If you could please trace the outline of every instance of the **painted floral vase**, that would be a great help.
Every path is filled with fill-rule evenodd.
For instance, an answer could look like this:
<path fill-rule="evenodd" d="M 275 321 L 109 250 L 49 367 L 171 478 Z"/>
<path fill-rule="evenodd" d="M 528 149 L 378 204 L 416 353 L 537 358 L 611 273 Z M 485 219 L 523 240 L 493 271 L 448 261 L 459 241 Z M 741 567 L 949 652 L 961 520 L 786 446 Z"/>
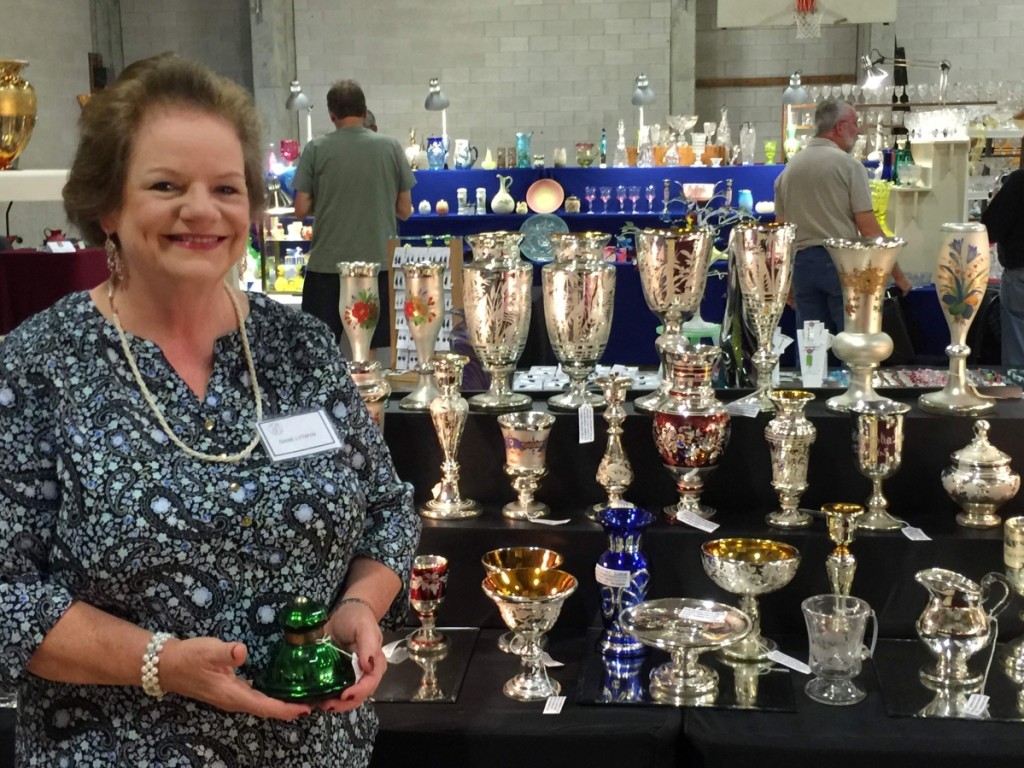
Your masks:
<path fill-rule="evenodd" d="M 623 629 L 619 620 L 622 611 L 643 602 L 646 598 L 649 581 L 648 560 L 641 550 L 642 535 L 645 529 L 654 522 L 654 515 L 643 508 L 629 506 L 604 509 L 596 516 L 608 537 L 608 548 L 598 559 L 595 569 L 595 579 L 600 587 L 600 602 L 604 629 L 599 640 L 599 650 L 605 657 L 626 658 L 644 655 L 645 646 Z"/>
<path fill-rule="evenodd" d="M 712 370 L 721 353 L 718 347 L 703 345 L 691 346 L 684 338 L 665 346 L 665 361 L 672 381 L 668 400 L 654 413 L 653 436 L 664 465 L 676 482 L 679 502 L 665 508 L 664 513 L 672 519 L 688 514 L 704 518 L 711 517 L 716 510 L 701 504 L 700 497 L 706 476 L 716 467 L 726 447 L 730 433 L 730 417 L 724 405 L 716 399 L 712 386 Z"/>

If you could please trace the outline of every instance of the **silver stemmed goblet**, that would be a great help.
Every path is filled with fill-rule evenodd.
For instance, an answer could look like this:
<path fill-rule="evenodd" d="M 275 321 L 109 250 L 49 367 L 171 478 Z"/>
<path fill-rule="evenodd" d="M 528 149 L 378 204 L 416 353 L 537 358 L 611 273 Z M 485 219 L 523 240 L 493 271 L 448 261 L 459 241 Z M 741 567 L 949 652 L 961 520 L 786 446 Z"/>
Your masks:
<path fill-rule="evenodd" d="M 655 344 L 664 372 L 657 391 L 634 399 L 634 408 L 641 411 L 654 412 L 667 401 L 671 384 L 665 359 L 665 347 L 680 338 L 682 322 L 698 310 L 704 294 L 714 233 L 709 227 L 698 227 L 691 230 L 677 229 L 649 229 L 636 233 L 637 267 L 645 300 L 649 308 L 662 322 L 663 330 Z"/>
<path fill-rule="evenodd" d="M 448 574 L 448 562 L 446 558 L 436 555 L 419 555 L 414 558 L 410 583 L 410 604 L 420 620 L 421 626 L 410 635 L 407 641 L 410 652 L 421 654 L 438 653 L 447 647 L 447 638 L 435 628 L 437 610 L 445 597 Z"/>
<path fill-rule="evenodd" d="M 416 346 L 418 379 L 414 389 L 400 401 L 399 407 L 405 410 L 429 410 L 432 401 L 439 393 L 431 378 L 433 371 L 433 354 L 444 319 L 443 279 L 443 266 L 429 262 L 416 262 L 401 266 L 405 276 L 405 294 L 404 313 L 410 334 Z"/>
<path fill-rule="evenodd" d="M 846 362 L 850 369 L 850 385 L 844 394 L 830 398 L 825 406 L 834 411 L 845 412 L 860 404 L 870 409 L 890 400 L 878 394 L 872 384 L 873 371 L 894 351 L 892 339 L 881 327 L 884 289 L 905 241 L 896 236 L 851 240 L 829 238 L 824 244 L 830 254 L 838 272 L 844 300 L 844 328 L 834 339 L 832 349 L 837 358 Z"/>
<path fill-rule="evenodd" d="M 743 538 L 729 538 L 710 541 L 702 544 L 702 563 L 705 571 L 716 585 L 731 593 L 740 595 L 740 608 L 750 619 L 753 627 L 746 637 L 721 651 L 722 656 L 732 661 L 763 662 L 768 660 L 768 654 L 777 647 L 776 643 L 762 636 L 760 630 L 760 613 L 756 597 L 781 589 L 793 579 L 800 562 L 800 555 L 796 548 L 790 545 L 768 540 Z"/>
<path fill-rule="evenodd" d="M 857 526 L 857 519 L 865 512 L 861 505 L 838 502 L 823 505 L 821 510 L 826 520 L 829 538 L 836 545 L 826 559 L 826 569 L 833 595 L 850 596 L 856 566 L 856 560 L 849 548 L 854 539 Z"/>
<path fill-rule="evenodd" d="M 809 450 L 816 437 L 816 429 L 804 414 L 804 407 L 814 399 L 813 393 L 797 390 L 775 390 L 769 395 L 776 408 L 776 417 L 765 427 L 765 436 L 770 448 L 772 475 L 772 486 L 778 494 L 781 508 L 766 515 L 767 525 L 785 529 L 808 527 L 812 522 L 812 517 L 806 512 L 799 509 L 799 501 L 808 484 L 807 479 L 809 455 Z"/>
<path fill-rule="evenodd" d="M 757 342 L 757 349 L 752 358 L 756 371 L 757 390 L 736 402 L 759 406 L 762 411 L 770 412 L 775 409 L 771 399 L 771 375 L 779 357 L 773 350 L 773 337 L 789 294 L 793 267 L 793 246 L 797 226 L 790 224 L 740 222 L 733 227 L 729 239 L 730 269 L 736 269 L 743 302 L 745 320 L 752 329 Z"/>
<path fill-rule="evenodd" d="M 882 482 L 896 473 L 901 463 L 902 455 L 904 415 L 911 409 L 909 405 L 893 401 L 886 401 L 851 409 L 855 415 L 853 439 L 858 470 L 872 482 L 872 493 L 866 503 L 866 512 L 857 519 L 857 527 L 866 530 L 899 530 L 905 523 L 886 511 L 889 505 L 882 491 Z"/>
<path fill-rule="evenodd" d="M 482 584 L 483 590 L 497 605 L 505 624 L 518 636 L 514 642 L 520 659 L 520 672 L 504 684 L 503 691 L 507 697 L 520 701 L 532 701 L 543 700 L 558 694 L 561 689 L 560 684 L 549 677 L 542 661 L 541 638 L 554 626 L 565 600 L 575 591 L 577 584 L 575 577 L 560 570 L 541 570 L 525 568 L 500 571 L 488 574 Z"/>
<path fill-rule="evenodd" d="M 540 481 L 546 473 L 545 463 L 547 442 L 556 418 L 551 414 L 535 411 L 502 414 L 497 420 L 504 440 L 506 459 L 504 471 L 512 480 L 512 484 L 517 493 L 517 500 L 504 505 L 502 512 L 505 517 L 517 520 L 530 520 L 547 516 L 549 506 L 533 499 Z"/>
<path fill-rule="evenodd" d="M 490 412 L 503 412 L 529 409 L 532 401 L 528 395 L 511 391 L 511 376 L 526 344 L 531 312 L 532 266 L 520 258 L 519 247 L 523 234 L 511 232 L 493 232 L 468 236 L 467 240 L 473 251 L 473 260 L 463 267 L 463 302 L 469 341 L 491 379 L 489 391 L 468 398 L 471 410 Z"/>
<path fill-rule="evenodd" d="M 464 367 L 469 360 L 465 356 L 452 353 L 440 353 L 432 359 L 433 374 L 440 392 L 430 404 L 429 408 L 432 420 L 443 454 L 441 470 L 441 480 L 433 491 L 433 497 L 419 510 L 422 516 L 437 519 L 458 519 L 478 516 L 483 512 L 479 503 L 462 497 L 459 486 L 459 464 L 456 457 L 468 412 L 468 404 L 459 391 Z"/>
<path fill-rule="evenodd" d="M 603 251 L 611 236 L 601 232 L 580 233 L 555 233 L 551 237 L 555 250 L 555 261 L 542 267 L 542 287 L 546 327 L 553 350 L 570 381 L 568 391 L 549 398 L 548 405 L 553 409 L 574 411 L 586 404 L 598 409 L 606 404 L 602 396 L 587 391 L 586 382 L 604 351 L 610 334 L 613 313 L 616 271 L 614 266 L 604 260 Z"/>
<path fill-rule="evenodd" d="M 1024 516 L 1008 517 L 1004 523 L 1004 564 L 1007 581 L 1018 594 L 1024 597 Z M 1004 665 L 1008 675 L 1019 685 L 1024 683 L 1024 635 L 1007 645 L 1004 660 Z M 1024 697 L 1024 687 L 1020 694 Z"/>
<path fill-rule="evenodd" d="M 480 558 L 486 574 L 494 574 L 503 571 L 522 569 L 548 570 L 561 568 L 563 557 L 559 552 L 541 547 L 519 546 L 494 549 L 487 552 Z M 514 646 L 515 634 L 510 631 L 500 635 L 498 642 L 499 649 L 507 653 L 518 653 L 519 645 Z M 545 645 L 545 638 L 541 638 L 541 648 Z"/>

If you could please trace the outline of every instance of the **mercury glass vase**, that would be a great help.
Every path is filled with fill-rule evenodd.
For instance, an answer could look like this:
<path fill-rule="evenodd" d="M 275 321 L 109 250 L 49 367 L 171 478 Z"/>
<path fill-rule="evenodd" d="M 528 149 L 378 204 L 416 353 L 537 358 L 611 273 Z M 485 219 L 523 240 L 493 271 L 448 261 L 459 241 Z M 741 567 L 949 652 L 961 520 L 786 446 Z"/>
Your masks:
<path fill-rule="evenodd" d="M 784 529 L 809 527 L 813 520 L 810 514 L 799 509 L 800 498 L 808 486 L 807 478 L 810 447 L 816 437 L 816 428 L 804 415 L 804 409 L 814 398 L 813 393 L 797 390 L 775 390 L 770 395 L 776 411 L 776 416 L 765 428 L 765 436 L 770 448 L 772 476 L 772 485 L 779 497 L 781 507 L 766 516 L 767 525 Z"/>
<path fill-rule="evenodd" d="M 892 354 L 893 342 L 890 336 L 882 330 L 882 304 L 885 287 L 905 242 L 901 237 L 880 237 L 851 240 L 828 238 L 824 244 L 831 256 L 838 272 L 844 300 L 844 329 L 834 339 L 832 350 L 837 357 L 847 363 L 850 370 L 850 384 L 845 394 L 828 399 L 826 406 L 832 411 L 847 412 L 856 406 L 867 408 L 892 401 L 875 392 L 872 382 L 873 374 L 878 365 Z"/>
<path fill-rule="evenodd" d="M 28 66 L 28 62 L 23 60 L 2 59 L 0 63 L 0 170 L 8 169 L 18 158 L 29 142 L 36 122 L 37 100 L 33 86 L 21 76 L 21 70 Z"/>
<path fill-rule="evenodd" d="M 921 395 L 918 401 L 922 410 L 942 415 L 980 415 L 992 412 L 995 408 L 993 399 L 981 396 L 967 378 L 966 364 L 971 348 L 966 344 L 967 334 L 988 287 L 990 255 L 987 230 L 983 224 L 973 223 L 946 223 L 941 226 L 942 237 L 934 277 L 936 292 L 944 318 L 949 328 L 951 340 L 945 351 L 950 360 L 946 385 L 942 390 Z"/>
<path fill-rule="evenodd" d="M 530 323 L 531 311 L 532 266 L 520 258 L 519 247 L 523 234 L 510 232 L 493 232 L 468 236 L 467 240 L 473 251 L 473 260 L 463 266 L 463 303 L 469 340 L 485 371 L 491 375 L 489 391 L 468 398 L 471 410 L 497 413 L 529 409 L 533 401 L 528 395 L 512 392 L 511 377 L 525 346 Z"/>
<path fill-rule="evenodd" d="M 405 294 L 404 313 L 417 355 L 417 382 L 413 390 L 399 402 L 399 407 L 405 410 L 427 411 L 438 392 L 431 376 L 434 370 L 432 359 L 444 318 L 443 274 L 444 268 L 439 264 L 428 262 L 417 262 L 401 266 L 405 279 Z"/>
<path fill-rule="evenodd" d="M 340 280 L 339 312 L 344 332 L 351 349 L 351 361 L 356 362 L 366 362 L 371 359 L 370 344 L 380 316 L 381 303 L 378 286 L 379 264 L 367 262 L 339 262 L 336 266 Z"/>
<path fill-rule="evenodd" d="M 603 397 L 587 390 L 587 378 L 592 373 L 608 342 L 613 316 L 616 272 L 615 267 L 604 260 L 604 248 L 611 236 L 601 232 L 557 233 L 550 236 L 555 249 L 555 261 L 542 267 L 542 287 L 546 327 L 553 350 L 570 382 L 567 392 L 548 398 L 549 407 L 558 410 L 574 411 L 586 404 L 598 409 L 606 404 Z"/>

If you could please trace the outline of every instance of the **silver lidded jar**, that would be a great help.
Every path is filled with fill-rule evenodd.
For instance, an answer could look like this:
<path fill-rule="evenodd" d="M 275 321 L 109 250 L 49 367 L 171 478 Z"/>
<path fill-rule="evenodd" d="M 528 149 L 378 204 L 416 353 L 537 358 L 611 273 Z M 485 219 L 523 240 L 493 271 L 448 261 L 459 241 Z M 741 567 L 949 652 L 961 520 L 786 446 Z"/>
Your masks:
<path fill-rule="evenodd" d="M 996 513 L 1000 506 L 1014 497 L 1020 488 L 1020 475 L 1010 468 L 1010 456 L 992 445 L 988 440 L 989 422 L 980 418 L 974 425 L 974 438 L 966 447 L 952 453 L 952 465 L 942 471 L 942 484 L 947 493 L 963 510 L 956 517 L 957 522 L 965 527 L 986 528 L 998 526 L 1002 520 Z"/>

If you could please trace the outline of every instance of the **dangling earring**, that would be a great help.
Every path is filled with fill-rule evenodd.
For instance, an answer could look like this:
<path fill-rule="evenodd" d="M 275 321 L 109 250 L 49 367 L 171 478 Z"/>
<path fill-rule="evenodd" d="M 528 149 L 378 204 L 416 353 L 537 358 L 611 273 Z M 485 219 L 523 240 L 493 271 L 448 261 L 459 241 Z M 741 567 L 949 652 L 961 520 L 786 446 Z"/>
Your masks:
<path fill-rule="evenodd" d="M 238 274 L 240 279 L 244 281 L 245 276 L 248 265 L 248 255 L 247 251 L 244 251 L 238 264 Z"/>
<path fill-rule="evenodd" d="M 124 263 L 118 247 L 112 237 L 108 233 L 104 246 L 108 270 L 115 285 L 120 284 L 124 278 Z"/>

